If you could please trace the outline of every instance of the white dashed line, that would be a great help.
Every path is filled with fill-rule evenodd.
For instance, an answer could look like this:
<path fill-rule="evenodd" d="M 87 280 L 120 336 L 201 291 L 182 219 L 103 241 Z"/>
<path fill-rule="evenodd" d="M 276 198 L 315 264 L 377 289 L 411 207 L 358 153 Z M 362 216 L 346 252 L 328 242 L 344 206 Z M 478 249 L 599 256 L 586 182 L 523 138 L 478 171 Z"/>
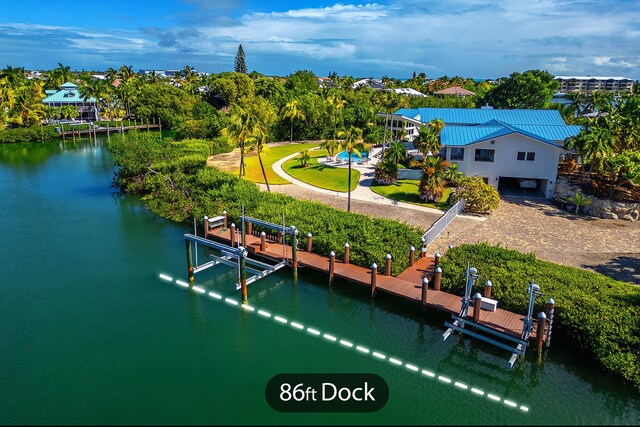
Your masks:
<path fill-rule="evenodd" d="M 471 388 L 471 392 L 477 394 L 481 396 L 485 394 L 485 392 L 476 388 Z"/>
<path fill-rule="evenodd" d="M 307 328 L 307 331 L 312 334 L 317 336 L 321 334 L 320 333 L 319 331 L 312 328 Z"/>
<path fill-rule="evenodd" d="M 203 294 L 206 292 L 205 289 L 202 288 L 197 286 L 194 286 L 192 289 L 196 292 Z"/>
<path fill-rule="evenodd" d="M 417 372 L 419 371 L 419 368 L 413 365 L 406 363 L 405 366 L 408 369 L 412 371 Z"/>
<path fill-rule="evenodd" d="M 438 379 L 446 383 L 450 384 L 452 381 L 452 380 L 446 377 L 440 375 L 439 377 L 438 375 Z"/>
<path fill-rule="evenodd" d="M 520 408 L 522 411 L 527 412 L 529 411 L 529 408 L 525 406 L 522 406 L 521 404 Z"/>
<path fill-rule="evenodd" d="M 249 305 L 245 304 L 244 303 L 241 307 L 245 310 L 253 312 L 254 310 L 255 312 L 255 308 Z"/>
<path fill-rule="evenodd" d="M 267 312 L 262 310 L 258 310 L 258 314 L 259 314 L 265 317 L 270 318 L 271 316 L 271 314 Z"/>
<path fill-rule="evenodd" d="M 278 317 L 277 315 L 273 318 L 277 321 L 281 323 L 285 323 L 284 324 L 288 323 L 288 320 L 279 316 Z"/>
<path fill-rule="evenodd" d="M 392 363 L 396 365 L 402 365 L 402 362 L 400 360 L 393 358 L 389 357 L 391 358 L 388 359 L 390 363 Z"/>
<path fill-rule="evenodd" d="M 208 295 L 216 299 L 221 300 L 222 298 L 222 296 L 218 294 L 213 292 L 209 292 Z"/>
<path fill-rule="evenodd" d="M 188 288 L 189 286 L 189 284 L 185 282 L 180 280 L 176 280 L 176 284 L 177 284 L 183 287 Z"/>
<path fill-rule="evenodd" d="M 382 360 L 386 359 L 386 356 L 384 354 L 377 352 L 374 351 L 373 354 L 373 356 Z"/>
<path fill-rule="evenodd" d="M 324 335 L 323 333 L 323 337 L 328 340 L 333 342 L 337 341 L 337 338 L 331 335 L 325 333 Z"/>
<path fill-rule="evenodd" d="M 160 274 L 159 277 L 167 281 L 173 281 L 173 278 L 169 276 L 164 274 Z"/>
<path fill-rule="evenodd" d="M 344 340 L 340 340 L 340 344 L 342 344 L 342 345 L 350 348 L 353 347 L 353 344 L 349 342 Z"/>
<path fill-rule="evenodd" d="M 487 394 L 487 397 L 495 401 L 500 401 L 501 399 L 501 398 L 495 395 L 491 394 Z"/>
<path fill-rule="evenodd" d="M 437 375 L 436 374 L 430 371 L 426 370 L 422 370 L 421 373 L 429 377 L 433 378 Z"/>
<path fill-rule="evenodd" d="M 518 405 L 516 403 L 506 399 L 502 402 L 505 404 L 512 407 L 516 407 L 516 409 Z"/>
<path fill-rule="evenodd" d="M 238 306 L 238 302 L 234 300 L 229 298 L 225 298 L 225 302 L 226 302 L 230 304 Z"/>
<path fill-rule="evenodd" d="M 357 350 L 366 354 L 367 354 L 371 351 L 370 350 L 364 347 L 360 346 L 356 346 L 356 350 Z"/>
<path fill-rule="evenodd" d="M 291 321 L 290 324 L 291 326 L 301 330 L 305 328 L 304 327 L 302 324 L 295 322 Z"/>
<path fill-rule="evenodd" d="M 456 381 L 454 384 L 455 386 L 465 390 L 468 389 L 468 386 L 462 383 Z"/>

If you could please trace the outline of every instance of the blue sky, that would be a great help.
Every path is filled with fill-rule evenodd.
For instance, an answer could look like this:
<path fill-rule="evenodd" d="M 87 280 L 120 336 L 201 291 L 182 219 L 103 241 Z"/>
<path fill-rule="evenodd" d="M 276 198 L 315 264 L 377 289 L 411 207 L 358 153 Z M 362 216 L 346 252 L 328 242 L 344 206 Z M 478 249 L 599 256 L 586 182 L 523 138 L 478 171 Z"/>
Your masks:
<path fill-rule="evenodd" d="M 545 69 L 556 75 L 610 75 L 640 79 L 640 1 L 634 0 L 422 0 L 395 0 L 361 3 L 316 1 L 168 0 L 113 0 L 106 2 L 32 0 L 25 2 L 5 1 L 0 16 L 0 61 L 0 65 L 23 66 L 30 69 L 52 69 L 59 61 L 73 69 L 104 69 L 125 64 L 135 68 L 181 68 L 187 64 L 200 71 L 219 72 L 231 70 L 238 46 L 241 42 L 246 53 L 248 69 L 271 75 L 286 75 L 298 69 L 308 69 L 323 77 L 332 71 L 357 77 L 410 77 L 413 71 L 426 73 L 430 77 L 458 75 L 477 78 L 494 78 L 533 68 Z"/>

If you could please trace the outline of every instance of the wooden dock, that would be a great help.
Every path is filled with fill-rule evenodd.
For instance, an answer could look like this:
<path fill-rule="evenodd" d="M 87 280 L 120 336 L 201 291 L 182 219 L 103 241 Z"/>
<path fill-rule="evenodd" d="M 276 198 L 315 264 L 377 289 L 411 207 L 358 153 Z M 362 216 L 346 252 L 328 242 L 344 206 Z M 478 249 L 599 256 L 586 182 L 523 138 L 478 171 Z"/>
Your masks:
<path fill-rule="evenodd" d="M 424 257 L 419 259 L 411 266 L 396 277 L 384 275 L 378 273 L 376 277 L 376 290 L 422 304 L 422 279 L 427 276 L 431 283 L 434 272 L 434 262 L 432 258 Z M 479 324 L 496 331 L 519 339 L 522 333 L 524 316 L 513 312 L 497 308 L 495 312 L 482 310 Z M 245 237 L 245 246 L 248 252 L 274 261 L 292 260 L 291 246 L 278 243 L 273 237 L 266 239 L 265 251 L 261 251 L 261 240 L 259 236 L 248 232 Z M 371 288 L 371 269 L 345 263 L 336 258 L 334 262 L 334 277 Z M 426 306 L 457 315 L 460 311 L 462 297 L 445 292 L 429 289 L 427 293 Z M 329 273 L 329 258 L 324 256 L 298 249 L 297 253 L 298 265 L 322 272 Z M 231 243 L 230 228 L 217 227 L 209 230 L 206 237 L 213 237 L 226 243 Z M 468 314 L 469 318 L 473 318 L 474 310 L 473 304 L 469 309 Z"/>

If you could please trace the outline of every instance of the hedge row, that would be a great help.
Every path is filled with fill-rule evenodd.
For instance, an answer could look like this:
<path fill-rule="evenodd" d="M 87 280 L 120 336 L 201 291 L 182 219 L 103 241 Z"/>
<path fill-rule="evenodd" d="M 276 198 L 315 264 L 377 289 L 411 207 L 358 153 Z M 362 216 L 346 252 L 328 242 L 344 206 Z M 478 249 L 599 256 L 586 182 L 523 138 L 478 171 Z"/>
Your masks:
<path fill-rule="evenodd" d="M 520 313 L 526 313 L 528 301 L 527 288 L 532 278 L 539 284 L 546 298 L 537 298 L 535 313 L 543 310 L 548 296 L 556 300 L 556 310 L 554 326 L 563 337 L 569 337 L 579 350 L 592 356 L 611 372 L 619 374 L 640 388 L 640 288 L 591 271 L 565 266 L 539 260 L 533 255 L 484 244 L 460 246 L 448 251 L 442 262 L 443 274 L 442 289 L 459 294 L 464 293 L 464 277 L 467 261 L 477 268 L 482 277 L 474 291 L 482 292 L 483 282 L 488 279 L 493 282 L 492 294 L 502 308 Z"/>
<path fill-rule="evenodd" d="M 54 126 L 32 126 L 34 127 L 13 128 L 0 130 L 0 144 L 7 143 L 13 143 L 30 142 L 54 139 L 60 137 Z"/>

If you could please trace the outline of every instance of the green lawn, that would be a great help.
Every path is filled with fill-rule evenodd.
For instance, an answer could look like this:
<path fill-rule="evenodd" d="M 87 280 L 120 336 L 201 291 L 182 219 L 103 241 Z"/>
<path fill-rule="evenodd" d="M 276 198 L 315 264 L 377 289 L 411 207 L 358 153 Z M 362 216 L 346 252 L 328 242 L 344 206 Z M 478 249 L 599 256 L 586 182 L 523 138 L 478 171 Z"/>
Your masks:
<path fill-rule="evenodd" d="M 385 197 L 395 200 L 443 210 L 447 210 L 449 207 L 446 202 L 451 192 L 451 188 L 446 187 L 442 199 L 436 203 L 427 203 L 421 200 L 418 195 L 419 180 L 411 180 L 406 179 L 402 180 L 398 180 L 396 183 L 386 186 L 380 185 L 374 182 L 371 188 L 374 192 Z"/>
<path fill-rule="evenodd" d="M 269 147 L 268 151 L 262 155 L 262 159 L 266 174 L 270 185 L 278 185 L 289 184 L 289 182 L 282 178 L 273 171 L 272 165 L 279 160 L 287 156 L 299 151 L 317 146 L 317 143 L 305 143 L 301 144 L 289 144 L 273 147 Z M 254 182 L 264 184 L 264 180 L 257 155 L 255 153 L 245 156 L 246 173 L 245 178 Z M 239 168 L 232 173 L 238 174 Z"/>
<path fill-rule="evenodd" d="M 304 169 L 298 160 L 299 156 L 289 160 L 283 164 L 284 171 L 297 179 L 310 185 L 329 190 L 340 192 L 347 192 L 348 168 L 339 168 L 323 165 L 318 163 L 318 159 L 327 156 L 327 150 L 313 150 L 308 153 L 313 157 Z M 360 176 L 360 172 L 352 167 L 351 176 L 351 189 L 352 191 L 357 187 Z"/>

